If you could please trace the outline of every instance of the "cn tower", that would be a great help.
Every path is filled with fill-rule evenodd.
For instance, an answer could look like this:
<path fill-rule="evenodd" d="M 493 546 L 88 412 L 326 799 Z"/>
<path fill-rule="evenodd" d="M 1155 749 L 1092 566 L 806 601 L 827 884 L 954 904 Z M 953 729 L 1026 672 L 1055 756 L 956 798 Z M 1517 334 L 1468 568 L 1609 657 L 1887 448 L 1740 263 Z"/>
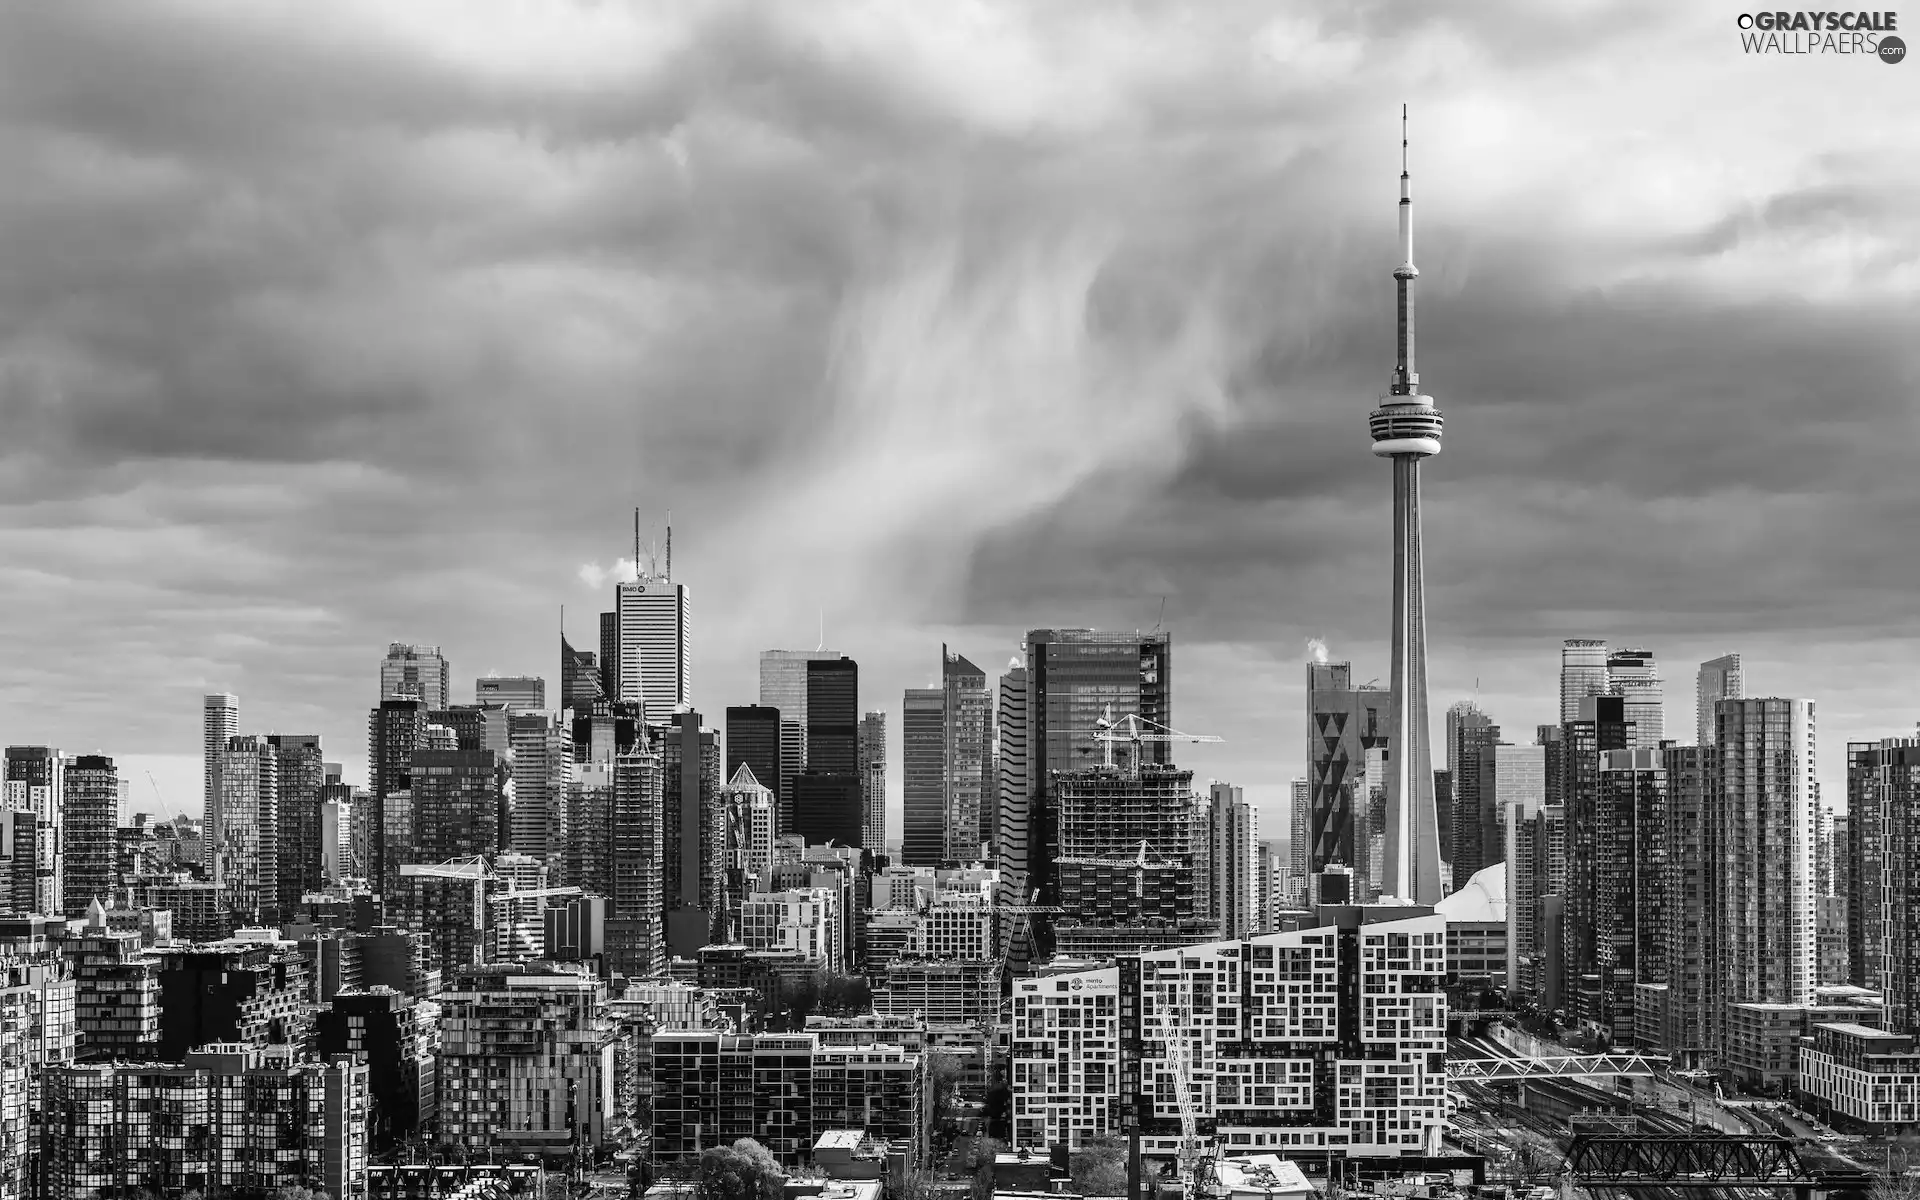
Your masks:
<path fill-rule="evenodd" d="M 1403 168 L 1400 179 L 1399 224 L 1401 262 L 1393 271 L 1397 292 L 1397 357 L 1390 390 L 1370 416 L 1373 454 L 1393 462 L 1393 525 L 1391 695 L 1387 765 L 1387 820 L 1381 893 L 1419 904 L 1436 904 L 1444 895 L 1430 748 L 1421 545 L 1419 463 L 1439 452 L 1444 421 L 1430 397 L 1420 394 L 1415 362 L 1414 284 L 1419 273 L 1413 262 L 1412 207 L 1407 159 L 1406 110 L 1403 105 Z"/>

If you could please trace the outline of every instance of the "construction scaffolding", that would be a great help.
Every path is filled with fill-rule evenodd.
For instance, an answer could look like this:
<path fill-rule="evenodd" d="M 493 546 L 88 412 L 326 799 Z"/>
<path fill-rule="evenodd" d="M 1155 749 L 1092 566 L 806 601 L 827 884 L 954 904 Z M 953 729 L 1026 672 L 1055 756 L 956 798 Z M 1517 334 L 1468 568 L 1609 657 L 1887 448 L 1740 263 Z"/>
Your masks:
<path fill-rule="evenodd" d="M 1058 904 L 1066 920 L 1095 925 L 1178 925 L 1195 919 L 1194 859 L 1199 811 L 1192 790 L 1193 772 L 1149 763 L 1126 772 L 1110 767 L 1054 773 L 1052 791 L 1056 807 L 1058 856 L 1055 860 Z"/>

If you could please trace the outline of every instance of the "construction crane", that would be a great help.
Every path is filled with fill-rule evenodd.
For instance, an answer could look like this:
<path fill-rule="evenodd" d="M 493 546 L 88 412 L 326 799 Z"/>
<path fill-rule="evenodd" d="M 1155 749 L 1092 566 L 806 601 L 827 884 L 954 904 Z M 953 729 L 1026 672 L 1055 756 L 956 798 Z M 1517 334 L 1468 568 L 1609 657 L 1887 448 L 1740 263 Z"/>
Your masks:
<path fill-rule="evenodd" d="M 1103 743 L 1103 766 L 1114 768 L 1113 749 L 1115 743 L 1127 743 L 1131 751 L 1129 775 L 1137 778 L 1142 765 L 1142 743 L 1220 743 L 1225 740 L 1219 736 L 1186 734 L 1130 713 L 1115 721 L 1111 705 L 1106 705 L 1102 716 L 1096 719 L 1093 740 Z"/>
<path fill-rule="evenodd" d="M 513 887 L 513 880 L 497 875 L 484 856 L 468 856 L 449 860 L 436 864 L 403 864 L 400 868 L 401 877 L 445 879 L 471 882 L 474 888 L 473 911 L 476 956 L 483 954 L 491 905 L 564 896 L 578 896 L 583 894 L 578 886 L 550 887 L 524 889 Z M 489 884 L 507 886 L 492 890 Z"/>
<path fill-rule="evenodd" d="M 1190 980 L 1183 974 L 1171 980 L 1161 978 L 1154 1004 L 1156 1029 L 1161 1042 L 1165 1073 L 1172 1077 L 1181 1126 L 1181 1136 L 1176 1159 L 1177 1175 L 1185 1200 L 1195 1200 L 1219 1194 L 1213 1163 L 1216 1151 L 1210 1140 L 1202 1141 L 1198 1129 L 1198 1106 L 1194 1097 L 1193 1056 L 1189 1035 L 1194 1029 L 1191 1010 Z"/>

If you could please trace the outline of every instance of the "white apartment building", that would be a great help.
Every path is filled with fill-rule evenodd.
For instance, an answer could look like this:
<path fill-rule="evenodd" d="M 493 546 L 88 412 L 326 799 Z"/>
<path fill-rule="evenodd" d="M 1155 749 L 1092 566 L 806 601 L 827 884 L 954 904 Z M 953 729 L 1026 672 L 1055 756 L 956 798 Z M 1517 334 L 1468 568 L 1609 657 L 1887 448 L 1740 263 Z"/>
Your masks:
<path fill-rule="evenodd" d="M 842 969 L 844 958 L 839 894 L 833 889 L 811 887 L 750 894 L 742 903 L 740 917 L 740 942 L 754 950 L 796 950 L 804 959 L 834 971 Z"/>

